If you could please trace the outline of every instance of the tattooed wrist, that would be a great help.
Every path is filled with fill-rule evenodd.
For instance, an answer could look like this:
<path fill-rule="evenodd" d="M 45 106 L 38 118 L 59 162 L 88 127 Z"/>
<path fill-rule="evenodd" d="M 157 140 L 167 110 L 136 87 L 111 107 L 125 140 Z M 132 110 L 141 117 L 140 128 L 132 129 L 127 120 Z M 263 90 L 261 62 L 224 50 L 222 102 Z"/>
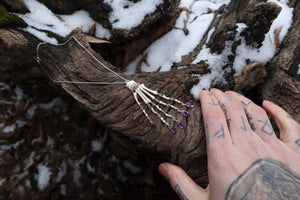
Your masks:
<path fill-rule="evenodd" d="M 242 199 L 246 200 L 259 199 L 300 199 L 300 177 L 293 172 L 285 165 L 277 161 L 269 159 L 260 159 L 256 161 L 235 180 L 232 183 L 229 187 L 226 193 L 225 200 Z"/>

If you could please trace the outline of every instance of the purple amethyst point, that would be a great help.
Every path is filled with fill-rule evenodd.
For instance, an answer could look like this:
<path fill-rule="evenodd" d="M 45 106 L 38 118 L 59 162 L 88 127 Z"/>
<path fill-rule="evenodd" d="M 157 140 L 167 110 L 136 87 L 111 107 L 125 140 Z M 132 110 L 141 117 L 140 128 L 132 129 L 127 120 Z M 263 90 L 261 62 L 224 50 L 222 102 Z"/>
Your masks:
<path fill-rule="evenodd" d="M 157 131 L 157 129 L 156 125 L 152 123 L 151 126 L 152 130 Z"/>
<path fill-rule="evenodd" d="M 182 129 L 184 129 L 186 127 L 184 123 L 180 121 L 176 122 L 178 123 L 178 127 Z"/>
<path fill-rule="evenodd" d="M 188 104 L 187 102 L 186 107 L 191 108 L 195 107 L 194 106 L 193 104 L 189 103 Z"/>
<path fill-rule="evenodd" d="M 177 132 L 176 128 L 172 126 L 169 127 L 169 128 L 172 133 L 176 134 Z"/>
<path fill-rule="evenodd" d="M 182 111 L 182 113 L 185 117 L 189 117 L 190 115 L 191 114 L 187 111 Z"/>

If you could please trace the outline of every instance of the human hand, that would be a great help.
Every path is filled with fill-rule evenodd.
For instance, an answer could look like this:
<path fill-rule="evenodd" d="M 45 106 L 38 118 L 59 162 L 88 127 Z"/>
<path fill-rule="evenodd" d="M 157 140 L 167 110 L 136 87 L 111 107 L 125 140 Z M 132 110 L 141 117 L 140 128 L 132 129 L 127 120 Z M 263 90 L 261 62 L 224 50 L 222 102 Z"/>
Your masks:
<path fill-rule="evenodd" d="M 263 101 L 263 108 L 256 105 L 251 101 L 243 96 L 231 91 L 224 93 L 216 89 L 212 89 L 211 92 L 207 91 L 201 92 L 200 97 L 205 128 L 207 145 L 208 169 L 209 185 L 205 190 L 200 187 L 179 167 L 169 163 L 163 163 L 159 166 L 159 170 L 162 175 L 169 180 L 172 187 L 177 193 L 181 199 L 187 200 L 202 199 L 300 199 L 300 125 L 295 121 L 280 107 L 268 101 Z M 266 112 L 274 118 L 280 130 L 280 139 L 277 138 L 266 113 Z"/>

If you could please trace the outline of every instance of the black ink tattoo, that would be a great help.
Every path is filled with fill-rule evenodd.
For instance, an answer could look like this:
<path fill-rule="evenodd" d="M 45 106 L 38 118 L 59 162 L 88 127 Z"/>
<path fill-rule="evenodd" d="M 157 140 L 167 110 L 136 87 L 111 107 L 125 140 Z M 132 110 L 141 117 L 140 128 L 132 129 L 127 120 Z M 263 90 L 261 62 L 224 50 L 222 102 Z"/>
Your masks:
<path fill-rule="evenodd" d="M 207 122 L 205 125 L 206 138 L 206 142 L 207 148 L 208 149 L 210 141 L 210 135 L 209 126 Z"/>
<path fill-rule="evenodd" d="M 242 115 L 241 118 L 243 125 L 241 128 L 245 131 L 247 131 L 247 128 L 245 124 L 244 117 Z"/>
<path fill-rule="evenodd" d="M 251 128 L 254 132 L 256 129 L 254 123 L 252 121 L 253 118 L 251 117 L 246 113 L 246 116 L 250 125 Z"/>
<path fill-rule="evenodd" d="M 271 125 L 270 124 L 268 119 L 264 120 L 266 121 L 259 120 L 257 121 L 263 123 L 263 125 L 261 129 L 261 131 L 269 135 L 271 135 L 275 132 L 274 131 Z"/>
<path fill-rule="evenodd" d="M 223 124 L 221 124 L 221 129 L 216 132 L 213 136 L 213 137 L 218 136 L 218 138 L 222 138 L 220 137 L 225 138 L 225 136 Z"/>
<path fill-rule="evenodd" d="M 241 101 L 242 104 L 247 107 L 248 106 L 254 102 L 252 102 L 250 101 L 246 103 L 243 101 Z"/>
<path fill-rule="evenodd" d="M 294 142 L 300 147 L 300 137 L 299 139 Z"/>
<path fill-rule="evenodd" d="M 187 196 L 185 195 L 181 189 L 181 188 L 177 183 L 174 188 L 175 191 L 178 195 L 181 200 L 189 200 Z"/>
<path fill-rule="evenodd" d="M 211 98 L 211 102 L 207 103 L 214 106 L 218 106 L 218 103 L 215 102 L 213 98 Z"/>
<path fill-rule="evenodd" d="M 290 119 L 292 119 L 294 118 L 290 115 L 285 116 Z"/>
<path fill-rule="evenodd" d="M 269 159 L 260 159 L 256 161 L 247 169 L 235 180 L 231 184 L 228 189 L 226 193 L 225 200 L 241 199 L 245 200 L 260 199 L 266 199 L 270 200 L 277 199 L 300 199 L 300 177 L 293 172 L 286 166 L 280 162 Z"/>
<path fill-rule="evenodd" d="M 231 119 L 228 118 L 227 110 L 224 104 L 221 104 L 221 107 L 224 113 L 227 123 L 228 127 L 229 125 L 230 127 Z"/>
<path fill-rule="evenodd" d="M 229 96 L 225 94 L 222 95 L 227 99 L 227 100 L 232 101 L 232 98 Z"/>

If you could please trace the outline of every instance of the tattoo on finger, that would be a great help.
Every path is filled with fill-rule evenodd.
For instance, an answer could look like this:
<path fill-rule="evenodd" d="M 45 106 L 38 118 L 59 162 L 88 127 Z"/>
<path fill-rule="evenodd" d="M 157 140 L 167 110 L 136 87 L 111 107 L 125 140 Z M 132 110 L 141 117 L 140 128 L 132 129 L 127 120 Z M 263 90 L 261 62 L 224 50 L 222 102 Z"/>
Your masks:
<path fill-rule="evenodd" d="M 267 118 L 264 122 L 263 120 L 259 120 L 257 121 L 263 124 L 261 128 L 261 130 L 262 132 L 268 134 L 266 135 L 271 135 L 275 132 L 274 131 L 271 125 L 270 124 L 269 120 Z"/>
<path fill-rule="evenodd" d="M 223 124 L 221 124 L 221 129 L 216 132 L 213 136 L 213 137 L 217 136 L 219 138 L 225 138 L 225 136 Z"/>
<path fill-rule="evenodd" d="M 241 118 L 243 126 L 240 128 L 243 129 L 245 131 L 247 131 L 247 129 L 244 118 L 242 115 Z"/>
<path fill-rule="evenodd" d="M 210 140 L 210 135 L 209 126 L 207 122 L 205 125 L 206 139 L 207 151 L 209 146 Z"/>
<path fill-rule="evenodd" d="M 232 101 L 232 98 L 229 96 L 225 94 L 223 94 L 223 98 L 224 96 L 227 100 Z"/>
<path fill-rule="evenodd" d="M 207 103 L 214 106 L 218 106 L 218 103 L 215 102 L 213 98 L 211 98 L 211 102 Z"/>
<path fill-rule="evenodd" d="M 230 127 L 230 125 L 231 119 L 228 118 L 228 114 L 226 113 L 228 113 L 226 108 L 224 104 L 221 104 L 221 109 L 222 109 L 226 119 L 228 127 Z"/>
<path fill-rule="evenodd" d="M 251 128 L 254 132 L 256 130 L 255 126 L 252 120 L 254 118 L 250 117 L 246 112 L 246 116 L 250 125 Z"/>
<path fill-rule="evenodd" d="M 294 142 L 300 147 L 300 137 L 299 139 Z"/>
<path fill-rule="evenodd" d="M 181 188 L 177 183 L 174 188 L 175 191 L 178 195 L 181 200 L 190 200 L 188 198 L 183 192 Z"/>
<path fill-rule="evenodd" d="M 242 104 L 247 107 L 248 106 L 253 103 L 252 101 L 248 101 L 248 102 L 241 101 Z"/>

